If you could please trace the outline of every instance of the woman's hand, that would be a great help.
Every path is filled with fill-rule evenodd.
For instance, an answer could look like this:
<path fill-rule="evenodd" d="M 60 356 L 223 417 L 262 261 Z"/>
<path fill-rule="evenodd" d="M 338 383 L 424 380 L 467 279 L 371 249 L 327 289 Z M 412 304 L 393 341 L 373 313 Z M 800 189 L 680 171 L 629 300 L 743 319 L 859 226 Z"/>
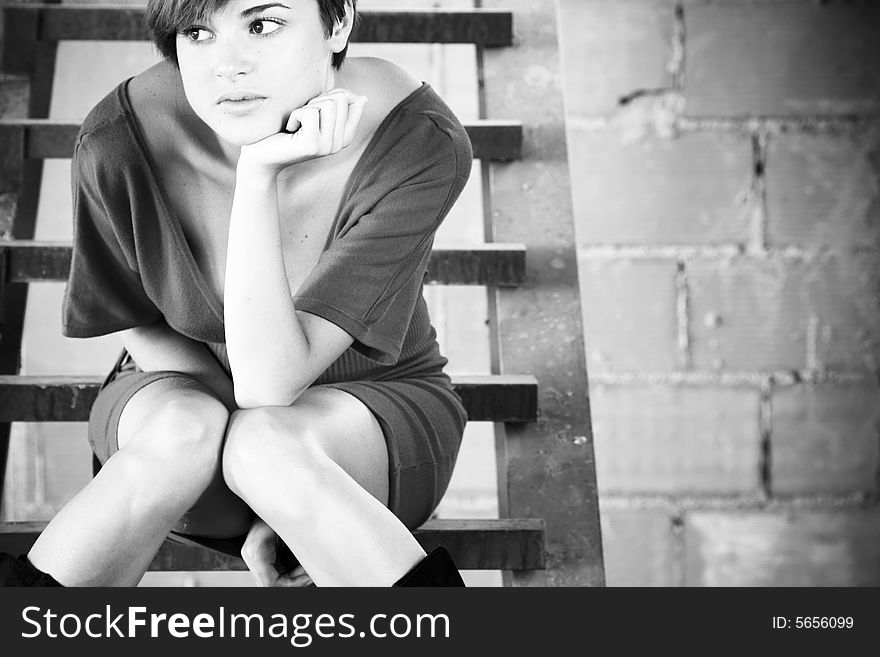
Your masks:
<path fill-rule="evenodd" d="M 291 113 L 284 132 L 280 132 L 252 144 L 242 147 L 238 163 L 238 172 L 253 171 L 275 175 L 287 166 L 312 159 L 337 153 L 352 142 L 367 99 L 346 90 L 337 88 L 315 97 L 302 107 L 296 109 Z"/>
<path fill-rule="evenodd" d="M 265 522 L 258 518 L 254 522 L 242 547 L 242 557 L 249 570 L 255 577 L 259 585 L 265 587 L 303 587 L 311 585 L 312 581 L 301 565 L 297 564 L 290 572 L 282 572 L 277 568 L 276 563 L 278 556 L 276 549 L 276 534 Z"/>

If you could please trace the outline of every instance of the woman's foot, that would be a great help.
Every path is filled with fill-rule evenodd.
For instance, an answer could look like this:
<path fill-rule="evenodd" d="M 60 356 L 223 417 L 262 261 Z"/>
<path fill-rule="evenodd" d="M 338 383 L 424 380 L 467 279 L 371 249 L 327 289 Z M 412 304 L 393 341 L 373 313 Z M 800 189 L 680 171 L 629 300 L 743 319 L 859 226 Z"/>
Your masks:
<path fill-rule="evenodd" d="M 394 584 L 395 587 L 464 587 L 465 585 L 448 551 L 443 547 L 438 547 L 428 554 L 405 575 Z"/>
<path fill-rule="evenodd" d="M 0 586 L 7 587 L 59 587 L 63 586 L 50 575 L 34 567 L 25 554 L 17 558 L 5 553 L 0 553 Z"/>

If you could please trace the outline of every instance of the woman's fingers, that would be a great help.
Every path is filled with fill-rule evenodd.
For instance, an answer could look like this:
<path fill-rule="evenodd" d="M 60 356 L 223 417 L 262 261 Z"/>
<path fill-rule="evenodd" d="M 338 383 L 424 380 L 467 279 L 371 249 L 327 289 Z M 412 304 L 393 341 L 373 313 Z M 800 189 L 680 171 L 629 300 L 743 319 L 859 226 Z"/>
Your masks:
<path fill-rule="evenodd" d="M 293 111 L 288 119 L 283 132 L 290 133 L 295 133 L 299 130 L 301 126 L 301 122 L 299 119 L 299 114 L 301 113 L 301 109 L 297 109 Z"/>
<path fill-rule="evenodd" d="M 334 153 L 346 147 L 351 143 L 351 139 L 347 137 L 351 120 L 351 113 L 357 102 L 363 97 L 343 89 L 333 90 L 333 97 L 337 105 L 336 122 L 334 128 Z"/>
<path fill-rule="evenodd" d="M 263 555 L 245 555 L 243 552 L 243 559 L 248 569 L 253 575 L 258 585 L 262 587 L 273 587 L 279 575 L 273 564 L 274 560 L 273 556 Z"/>
<path fill-rule="evenodd" d="M 320 119 L 320 128 L 318 140 L 320 156 L 334 153 L 334 135 L 338 112 L 338 105 L 333 98 L 325 98 L 316 102 L 314 100 L 312 105 L 319 109 Z"/>
<path fill-rule="evenodd" d="M 335 104 L 335 119 L 333 127 L 332 140 L 332 152 L 336 153 L 347 145 L 343 141 L 345 127 L 348 118 L 349 110 L 349 103 L 347 94 L 342 93 L 338 93 L 333 96 L 333 100 Z"/>
<path fill-rule="evenodd" d="M 362 117 L 366 98 L 343 89 L 334 89 L 311 100 L 307 104 L 292 111 L 285 125 L 284 131 L 243 147 L 239 160 L 239 166 L 278 171 L 292 164 L 336 153 L 352 143 L 356 129 Z"/>
<path fill-rule="evenodd" d="M 280 575 L 274 566 L 276 556 L 275 545 L 275 532 L 262 520 L 257 519 L 252 526 L 241 549 L 242 558 L 260 586 L 267 587 L 274 586 Z"/>
<path fill-rule="evenodd" d="M 332 154 L 338 152 L 343 146 L 342 139 L 343 129 L 348 113 L 347 92 L 340 89 L 334 89 L 311 100 L 308 105 L 317 106 L 320 110 L 320 148 L 322 154 Z"/>
<path fill-rule="evenodd" d="M 312 138 L 318 134 L 320 129 L 320 112 L 318 106 L 306 105 L 293 111 L 288 121 L 287 131 L 293 133 L 301 133 L 305 136 Z"/>
<path fill-rule="evenodd" d="M 241 553 L 246 565 L 254 576 L 259 586 L 268 587 L 303 587 L 311 585 L 312 581 L 302 566 L 298 564 L 289 572 L 280 572 L 276 566 L 277 555 L 276 544 L 277 535 L 262 519 L 256 519 L 251 527 L 242 547 Z"/>
<path fill-rule="evenodd" d="M 345 89 L 334 89 L 313 99 L 309 104 L 321 107 L 321 146 L 325 154 L 334 153 L 346 147 L 352 142 L 356 126 L 361 118 L 366 98 Z"/>
<path fill-rule="evenodd" d="M 297 565 L 291 572 L 280 577 L 276 585 L 280 587 L 306 587 L 314 583 L 301 565 Z"/>
<path fill-rule="evenodd" d="M 344 146 L 348 146 L 353 140 L 356 128 L 363 114 L 364 109 L 368 98 L 364 96 L 360 96 L 349 105 L 347 121 L 344 127 L 343 140 Z"/>

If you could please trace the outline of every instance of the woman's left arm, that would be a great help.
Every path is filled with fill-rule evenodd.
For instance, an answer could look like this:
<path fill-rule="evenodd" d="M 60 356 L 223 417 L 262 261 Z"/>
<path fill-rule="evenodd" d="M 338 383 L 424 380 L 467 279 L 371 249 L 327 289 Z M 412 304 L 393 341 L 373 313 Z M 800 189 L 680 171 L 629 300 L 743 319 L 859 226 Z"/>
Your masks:
<path fill-rule="evenodd" d="M 279 133 L 243 149 L 239 159 L 230 221 L 225 278 L 224 313 L 228 356 L 233 377 L 236 402 L 240 408 L 289 405 L 352 344 L 353 338 L 339 327 L 320 317 L 296 310 L 284 266 L 277 197 L 277 174 L 286 166 L 337 152 L 351 142 L 366 99 L 337 91 L 321 96 L 293 112 L 288 127 L 293 133 Z"/>

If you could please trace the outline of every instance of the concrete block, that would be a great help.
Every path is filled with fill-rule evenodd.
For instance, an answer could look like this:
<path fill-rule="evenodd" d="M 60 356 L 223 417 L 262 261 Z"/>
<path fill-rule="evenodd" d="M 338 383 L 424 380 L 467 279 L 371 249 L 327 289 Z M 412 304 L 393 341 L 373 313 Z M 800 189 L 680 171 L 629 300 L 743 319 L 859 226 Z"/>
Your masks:
<path fill-rule="evenodd" d="M 702 260 L 687 263 L 686 269 L 689 297 L 689 329 L 693 367 L 699 369 L 745 371 L 805 369 L 807 360 L 807 320 L 803 297 L 803 273 L 800 267 L 749 259 Z"/>
<path fill-rule="evenodd" d="M 759 390 L 742 387 L 722 387 L 675 385 L 613 385 L 593 383 L 590 390 L 599 494 L 689 494 L 694 493 L 715 494 L 754 493 L 758 490 L 760 469 Z"/>
<path fill-rule="evenodd" d="M 578 244 L 582 246 L 607 244 L 684 245 L 707 245 L 747 241 L 749 232 L 748 194 L 752 165 L 751 140 L 744 135 L 689 133 L 674 139 L 649 138 L 633 140 L 618 132 L 598 133 L 573 128 L 569 131 L 572 184 Z"/>
<path fill-rule="evenodd" d="M 607 1 L 562 0 L 560 4 L 561 46 L 566 75 L 565 90 L 568 116 L 598 116 L 611 114 L 617 107 L 621 98 L 640 90 L 652 90 L 671 86 L 672 78 L 669 68 L 672 52 L 674 13 L 672 3 L 667 1 L 626 3 Z"/>
<path fill-rule="evenodd" d="M 815 341 L 815 368 L 837 371 L 861 371 L 876 375 L 880 361 L 880 252 L 875 250 L 861 253 L 840 253 L 821 259 L 810 272 L 805 284 L 805 295 L 808 303 L 809 319 Z"/>
<path fill-rule="evenodd" d="M 771 246 L 781 247 L 793 245 L 806 249 L 880 247 L 880 129 L 875 128 L 852 136 L 824 134 L 784 134 L 772 137 L 769 143 L 766 170 L 767 181 L 768 241 Z"/>
<path fill-rule="evenodd" d="M 674 531 L 672 519 L 667 512 L 654 510 L 605 509 L 600 506 L 600 514 L 606 582 L 606 586 L 648 586 L 665 587 L 677 585 L 677 560 Z"/>
<path fill-rule="evenodd" d="M 792 510 L 788 512 L 691 512 L 685 518 L 686 564 L 685 585 L 690 586 L 880 586 L 880 510 L 845 508 L 829 510 Z"/>
<path fill-rule="evenodd" d="M 876 367 L 880 354 L 880 265 L 876 254 L 832 254 L 824 257 L 801 261 L 779 258 L 763 260 L 748 258 L 690 261 L 686 269 L 689 294 L 689 327 L 693 365 L 698 369 L 741 371 L 767 371 L 812 369 L 846 371 L 865 371 Z"/>
<path fill-rule="evenodd" d="M 582 255 L 579 259 L 579 274 L 588 370 L 593 375 L 611 372 L 632 371 L 669 371 L 677 368 L 676 263 L 668 260 L 611 260 L 603 258 L 590 258 Z"/>
<path fill-rule="evenodd" d="M 877 488 L 878 465 L 878 450 L 880 446 L 880 389 L 876 382 L 867 383 L 839 383 L 778 388 L 772 393 L 771 452 L 771 487 L 774 494 L 811 494 L 873 491 Z"/>
<path fill-rule="evenodd" d="M 880 8 L 876 3 L 831 1 L 827 2 L 750 2 L 690 3 L 685 6 L 685 78 L 686 114 L 694 116 L 776 116 L 867 114 L 880 110 L 880 41 L 877 37 L 877 27 L 880 23 Z"/>

